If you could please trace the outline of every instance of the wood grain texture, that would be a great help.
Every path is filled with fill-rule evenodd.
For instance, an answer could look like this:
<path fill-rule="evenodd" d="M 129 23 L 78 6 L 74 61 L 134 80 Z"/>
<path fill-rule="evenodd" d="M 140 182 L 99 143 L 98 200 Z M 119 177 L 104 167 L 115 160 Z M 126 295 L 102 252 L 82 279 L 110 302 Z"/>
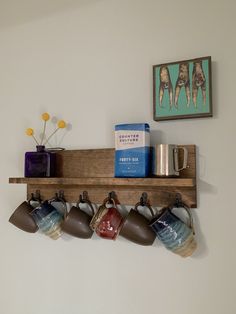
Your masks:
<path fill-rule="evenodd" d="M 114 178 L 114 149 L 71 150 L 59 152 L 57 154 L 57 178 L 10 178 L 9 183 L 22 183 L 27 184 L 27 191 L 28 197 L 37 190 L 40 190 L 43 199 L 48 199 L 53 197 L 56 191 L 63 190 L 67 201 L 72 202 L 76 202 L 83 191 L 87 191 L 92 202 L 100 204 L 110 191 L 115 191 L 120 203 L 126 205 L 135 205 L 143 192 L 147 192 L 150 201 L 153 206 L 161 206 L 168 205 L 175 197 L 176 193 L 181 193 L 183 200 L 191 207 L 197 207 L 196 196 L 196 152 L 195 145 L 182 145 L 187 148 L 189 153 L 188 162 L 189 168 L 180 172 L 180 177 L 176 178 Z M 180 166 L 184 157 L 180 153 Z"/>
<path fill-rule="evenodd" d="M 18 183 L 40 185 L 73 185 L 96 186 L 104 186 L 102 185 L 111 186 L 125 186 L 156 187 L 195 187 L 195 179 L 191 178 L 100 178 L 87 178 L 81 177 L 83 178 L 10 178 L 8 183 Z"/>
<path fill-rule="evenodd" d="M 119 186 L 115 185 L 107 186 L 101 186 L 71 185 L 33 185 L 29 184 L 31 185 L 27 185 L 27 191 L 28 199 L 31 195 L 31 193 L 35 193 L 36 190 L 40 190 L 40 193 L 43 200 L 52 198 L 58 190 L 63 190 L 65 197 L 67 201 L 73 203 L 78 201 L 80 195 L 83 191 L 87 191 L 90 199 L 93 203 L 97 204 L 101 204 L 106 197 L 107 197 L 109 192 L 114 191 L 116 193 L 119 203 L 125 205 L 130 205 L 134 206 L 139 200 L 143 192 L 145 192 L 148 194 L 148 198 L 153 206 L 166 206 L 175 199 L 176 193 L 181 193 L 183 201 L 190 207 L 196 208 L 196 193 L 194 188 L 172 187 L 165 188 L 161 187 Z"/>
<path fill-rule="evenodd" d="M 73 178 L 80 177 L 114 177 L 114 149 L 93 149 L 89 150 L 67 150 L 57 153 L 57 177 L 63 177 L 68 178 L 75 177 Z"/>
<path fill-rule="evenodd" d="M 68 150 L 62 151 L 57 153 L 57 177 L 71 178 L 82 177 L 88 177 L 92 178 L 97 177 L 114 177 L 114 164 L 115 150 L 111 148 L 106 149 L 101 149 L 79 150 Z M 196 178 L 196 154 L 195 145 L 178 145 L 181 146 L 185 146 L 188 150 L 188 162 L 189 168 L 186 169 L 180 172 L 180 177 L 187 178 Z M 183 153 L 180 149 L 180 166 L 183 161 Z"/>

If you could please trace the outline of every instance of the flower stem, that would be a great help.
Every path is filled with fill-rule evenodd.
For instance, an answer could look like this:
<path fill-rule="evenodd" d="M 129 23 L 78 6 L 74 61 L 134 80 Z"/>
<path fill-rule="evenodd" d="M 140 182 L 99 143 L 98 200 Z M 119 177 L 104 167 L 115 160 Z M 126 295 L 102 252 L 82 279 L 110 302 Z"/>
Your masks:
<path fill-rule="evenodd" d="M 58 127 L 46 140 L 47 141 L 43 144 L 46 146 L 46 145 L 50 139 L 59 129 Z"/>
<path fill-rule="evenodd" d="M 39 144 L 39 143 L 35 137 L 36 136 L 32 135 L 33 138 L 37 144 L 38 146 Z"/>
<path fill-rule="evenodd" d="M 44 137 L 45 137 L 46 127 L 46 121 L 44 121 L 44 125 L 43 132 L 40 145 L 44 144 L 43 143 Z"/>

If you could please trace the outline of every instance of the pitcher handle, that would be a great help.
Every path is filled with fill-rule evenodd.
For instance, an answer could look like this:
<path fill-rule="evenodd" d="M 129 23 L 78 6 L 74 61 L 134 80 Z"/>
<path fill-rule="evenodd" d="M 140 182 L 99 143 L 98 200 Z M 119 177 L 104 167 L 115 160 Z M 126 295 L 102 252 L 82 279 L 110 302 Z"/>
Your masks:
<path fill-rule="evenodd" d="M 178 168 L 178 158 L 177 160 L 178 156 L 178 153 L 176 153 L 174 154 L 175 162 L 175 171 L 177 171 L 177 172 L 187 168 L 188 156 L 188 151 L 186 147 L 180 146 L 175 148 L 175 152 L 176 152 L 181 149 L 184 151 L 184 155 L 183 164 L 181 168 Z"/>

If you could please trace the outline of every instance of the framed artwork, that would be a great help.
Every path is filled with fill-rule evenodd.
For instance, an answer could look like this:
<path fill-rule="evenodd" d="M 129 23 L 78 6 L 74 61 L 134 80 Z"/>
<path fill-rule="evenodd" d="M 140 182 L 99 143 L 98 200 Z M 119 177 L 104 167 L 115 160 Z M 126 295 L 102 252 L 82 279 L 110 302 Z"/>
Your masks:
<path fill-rule="evenodd" d="M 192 118 L 211 117 L 212 115 L 212 99 L 211 76 L 211 56 L 206 57 L 163 64 L 153 66 L 153 104 L 154 120 L 158 121 L 176 119 Z"/>

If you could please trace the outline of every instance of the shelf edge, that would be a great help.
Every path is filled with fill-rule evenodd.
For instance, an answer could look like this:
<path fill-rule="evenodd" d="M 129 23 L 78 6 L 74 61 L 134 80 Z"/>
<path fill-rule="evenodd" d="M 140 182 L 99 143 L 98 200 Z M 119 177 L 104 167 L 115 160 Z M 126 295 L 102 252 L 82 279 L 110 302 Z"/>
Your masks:
<path fill-rule="evenodd" d="M 93 185 L 100 186 L 108 185 L 123 186 L 138 186 L 161 187 L 165 186 L 176 187 L 195 187 L 196 183 L 195 178 L 116 178 L 112 177 L 100 178 L 44 178 L 27 178 L 20 177 L 16 178 L 9 178 L 9 184 L 20 184 L 43 185 L 78 185 L 95 186 Z"/>

